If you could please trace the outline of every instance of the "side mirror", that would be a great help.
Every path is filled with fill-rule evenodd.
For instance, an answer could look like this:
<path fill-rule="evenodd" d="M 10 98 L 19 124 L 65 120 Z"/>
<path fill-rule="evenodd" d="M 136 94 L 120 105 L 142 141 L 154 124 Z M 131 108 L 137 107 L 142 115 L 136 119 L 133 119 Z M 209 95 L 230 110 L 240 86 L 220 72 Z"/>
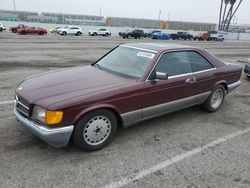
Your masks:
<path fill-rule="evenodd" d="M 163 80 L 167 80 L 168 78 L 168 73 L 158 72 L 156 72 L 156 79 Z"/>

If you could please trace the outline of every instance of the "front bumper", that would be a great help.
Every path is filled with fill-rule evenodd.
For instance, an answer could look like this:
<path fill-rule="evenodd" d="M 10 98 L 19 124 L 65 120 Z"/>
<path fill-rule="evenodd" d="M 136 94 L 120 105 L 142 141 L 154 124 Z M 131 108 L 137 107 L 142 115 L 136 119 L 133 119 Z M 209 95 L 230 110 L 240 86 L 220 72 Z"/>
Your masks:
<path fill-rule="evenodd" d="M 246 64 L 244 70 L 245 75 L 250 76 L 250 64 Z"/>
<path fill-rule="evenodd" d="M 45 127 L 34 122 L 25 118 L 16 111 L 16 109 L 15 108 L 14 112 L 18 121 L 26 128 L 31 132 L 42 140 L 51 145 L 55 147 L 64 147 L 68 145 L 69 141 L 73 131 L 74 127 L 73 125 L 65 127 L 61 127 L 51 128 Z"/>

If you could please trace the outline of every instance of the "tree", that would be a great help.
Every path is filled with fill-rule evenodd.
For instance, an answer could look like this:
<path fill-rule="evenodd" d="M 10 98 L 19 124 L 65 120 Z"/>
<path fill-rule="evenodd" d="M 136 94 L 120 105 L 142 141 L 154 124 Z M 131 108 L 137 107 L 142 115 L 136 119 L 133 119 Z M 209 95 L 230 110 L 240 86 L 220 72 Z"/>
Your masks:
<path fill-rule="evenodd" d="M 239 0 L 239 2 L 235 9 L 234 8 L 235 3 L 236 5 L 237 0 L 221 0 L 220 12 L 219 21 L 219 25 L 218 29 L 221 30 L 228 31 L 229 29 L 230 24 L 232 19 L 240 6 L 243 1 L 244 0 Z M 228 4 L 230 4 L 229 10 L 228 8 Z M 224 11 L 223 8 L 223 3 L 224 5 Z M 222 15 L 223 13 L 223 17 Z"/>

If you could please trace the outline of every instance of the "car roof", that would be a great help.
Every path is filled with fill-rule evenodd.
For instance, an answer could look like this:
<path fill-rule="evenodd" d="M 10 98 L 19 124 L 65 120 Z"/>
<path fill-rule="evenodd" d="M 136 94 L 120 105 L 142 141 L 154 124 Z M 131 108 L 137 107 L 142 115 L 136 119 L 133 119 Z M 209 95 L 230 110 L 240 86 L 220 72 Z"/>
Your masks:
<path fill-rule="evenodd" d="M 168 43 L 170 44 L 162 43 L 127 43 L 129 44 L 124 44 L 121 46 L 125 46 L 134 48 L 138 48 L 152 51 L 159 52 L 168 50 L 183 49 L 199 49 L 191 46 L 175 44 Z"/>

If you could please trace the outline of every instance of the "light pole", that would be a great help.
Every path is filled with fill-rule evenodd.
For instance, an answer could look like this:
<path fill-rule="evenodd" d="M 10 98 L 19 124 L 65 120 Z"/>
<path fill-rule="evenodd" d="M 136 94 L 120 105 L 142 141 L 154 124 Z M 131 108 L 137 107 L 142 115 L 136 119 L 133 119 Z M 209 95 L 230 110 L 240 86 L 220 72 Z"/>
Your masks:
<path fill-rule="evenodd" d="M 16 5 L 15 0 L 13 0 L 14 11 L 15 10 L 16 12 Z"/>

